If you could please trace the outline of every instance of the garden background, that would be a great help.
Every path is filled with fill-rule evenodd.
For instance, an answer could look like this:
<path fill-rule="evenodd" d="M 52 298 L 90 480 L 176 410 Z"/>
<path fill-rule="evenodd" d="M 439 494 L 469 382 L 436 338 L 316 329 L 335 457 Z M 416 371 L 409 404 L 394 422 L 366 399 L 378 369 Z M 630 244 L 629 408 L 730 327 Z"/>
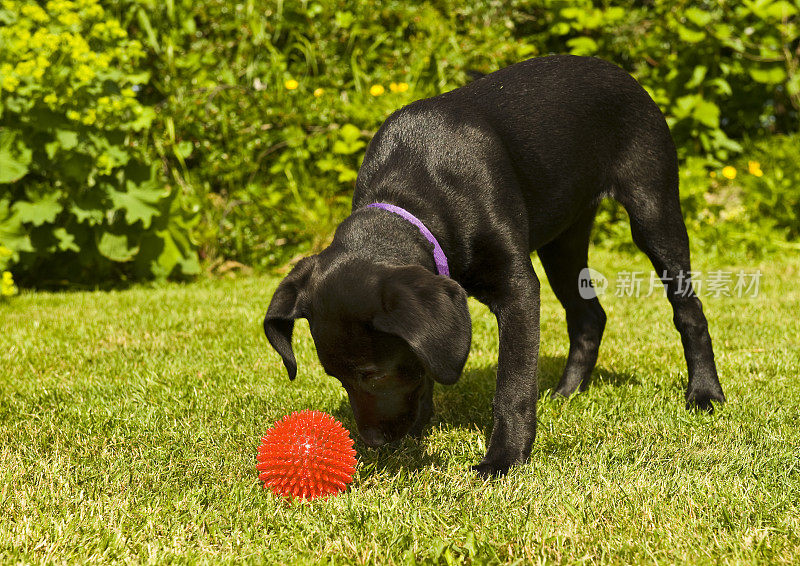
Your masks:
<path fill-rule="evenodd" d="M 782 0 L 680 2 L 515 0 L 508 2 L 340 2 L 326 1 L 54 0 L 49 2 L 1 0 L 0 13 L 0 267 L 24 287 L 105 286 L 153 278 L 184 278 L 245 268 L 262 271 L 280 267 L 327 242 L 336 224 L 348 213 L 350 196 L 364 147 L 382 121 L 401 105 L 463 85 L 477 72 L 486 73 L 529 57 L 556 53 L 594 55 L 620 64 L 644 85 L 667 116 L 682 159 L 682 204 L 695 249 L 754 257 L 782 247 L 800 248 L 798 111 L 800 107 L 799 3 Z M 605 245 L 632 248 L 623 211 L 609 203 L 604 208 L 594 237 Z"/>
<path fill-rule="evenodd" d="M 535 563 L 800 564 L 800 214 L 800 0 L 436 1 L 232 0 L 0 0 L 0 500 L 0 563 L 506 564 Z M 372 451 L 356 439 L 358 472 L 346 493 L 310 503 L 284 501 L 263 490 L 254 465 L 261 433 L 283 415 L 305 408 L 327 411 L 355 432 L 353 415 L 342 387 L 320 367 L 306 321 L 297 321 L 293 341 L 301 372 L 292 383 L 260 328 L 271 295 L 294 260 L 327 244 L 337 223 L 347 215 L 358 166 L 372 134 L 393 110 L 519 60 L 551 53 L 594 54 L 626 68 L 645 86 L 666 114 L 680 153 L 682 209 L 691 237 L 692 267 L 704 275 L 701 293 L 727 403 L 711 414 L 685 411 L 686 363 L 667 300 L 646 281 L 653 267 L 632 245 L 625 212 L 610 201 L 601 206 L 588 265 L 607 275 L 637 272 L 645 276 L 641 295 L 608 292 L 601 299 L 609 319 L 589 389 L 567 400 L 550 397 L 570 351 L 564 315 L 534 255 L 533 262 L 542 282 L 539 425 L 530 461 L 500 480 L 483 483 L 468 468 L 483 456 L 491 426 L 498 339 L 495 319 L 486 307 L 470 299 L 472 350 L 458 384 L 434 388 L 434 417 L 422 436 Z M 760 275 L 754 293 L 735 294 L 736 274 Z M 727 293 L 709 293 L 712 273 L 732 275 Z"/>

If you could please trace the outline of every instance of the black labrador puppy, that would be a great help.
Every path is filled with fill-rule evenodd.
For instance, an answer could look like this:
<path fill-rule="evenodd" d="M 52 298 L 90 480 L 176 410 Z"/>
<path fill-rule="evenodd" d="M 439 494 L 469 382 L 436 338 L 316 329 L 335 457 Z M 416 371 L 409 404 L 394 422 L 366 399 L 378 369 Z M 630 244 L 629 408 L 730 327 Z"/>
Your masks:
<path fill-rule="evenodd" d="M 340 380 L 348 394 L 360 435 L 368 446 L 379 446 L 409 433 L 418 434 L 431 417 L 433 381 L 452 385 L 462 372 L 471 344 L 471 322 L 467 307 L 468 294 L 486 304 L 496 316 L 499 329 L 499 354 L 491 436 L 487 454 L 475 468 L 482 476 L 503 474 L 529 457 L 537 423 L 540 285 L 529 255 L 537 251 L 554 292 L 565 309 L 570 343 L 567 363 L 555 393 L 566 397 L 585 385 L 595 365 L 606 317 L 597 297 L 581 298 L 578 274 L 586 267 L 591 227 L 599 201 L 607 196 L 618 200 L 629 214 L 634 241 L 648 256 L 665 285 L 688 363 L 687 405 L 712 410 L 711 402 L 725 400 L 717 375 L 710 336 L 699 298 L 685 289 L 690 269 L 689 244 L 680 208 L 677 153 L 663 114 L 643 88 L 626 71 L 600 59 L 571 56 L 548 56 L 512 65 L 450 92 L 412 103 L 390 115 L 370 142 L 356 183 L 352 214 L 339 225 L 330 246 L 317 255 L 301 260 L 275 290 L 264 321 L 266 336 L 282 358 L 292 380 L 298 371 L 290 340 L 295 318 L 307 318 L 324 371 Z"/>

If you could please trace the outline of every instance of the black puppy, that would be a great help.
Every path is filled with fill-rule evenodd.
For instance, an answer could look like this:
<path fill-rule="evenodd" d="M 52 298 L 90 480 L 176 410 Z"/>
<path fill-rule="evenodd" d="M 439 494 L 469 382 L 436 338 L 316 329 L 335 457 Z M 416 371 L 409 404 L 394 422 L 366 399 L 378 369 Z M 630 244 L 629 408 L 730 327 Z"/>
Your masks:
<path fill-rule="evenodd" d="M 579 274 L 586 266 L 590 232 L 598 203 L 606 196 L 618 200 L 629 214 L 634 242 L 647 254 L 667 289 L 688 365 L 687 405 L 710 409 L 712 401 L 724 402 L 706 322 L 699 299 L 685 289 L 690 268 L 688 239 L 680 208 L 676 150 L 663 115 L 644 89 L 625 71 L 600 59 L 555 55 L 529 60 L 492 73 L 462 88 L 405 106 L 387 119 L 371 141 L 357 179 L 352 214 L 337 228 L 331 245 L 317 255 L 301 260 L 275 291 L 264 322 L 267 338 L 282 357 L 291 379 L 298 371 L 290 342 L 295 318 L 307 318 L 325 372 L 339 379 L 347 391 L 361 437 L 372 447 L 421 430 L 432 413 L 432 381 L 451 385 L 459 378 L 470 348 L 471 324 L 466 301 L 468 293 L 487 305 L 496 316 L 499 329 L 499 354 L 489 450 L 476 468 L 481 475 L 500 474 L 528 458 L 536 433 L 540 287 L 529 256 L 536 249 L 557 297 L 565 308 L 570 342 L 568 361 L 555 393 L 567 397 L 587 381 L 596 361 L 606 317 L 596 296 L 585 299 L 579 294 Z"/>

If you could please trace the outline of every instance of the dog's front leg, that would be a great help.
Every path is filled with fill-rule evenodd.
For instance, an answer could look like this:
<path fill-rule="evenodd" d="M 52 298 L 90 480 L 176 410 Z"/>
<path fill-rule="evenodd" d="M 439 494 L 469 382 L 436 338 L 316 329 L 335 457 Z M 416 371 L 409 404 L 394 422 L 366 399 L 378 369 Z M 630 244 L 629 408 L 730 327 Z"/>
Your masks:
<path fill-rule="evenodd" d="M 482 461 L 473 468 L 483 477 L 505 474 L 512 465 L 522 463 L 528 459 L 536 432 L 538 389 L 537 367 L 539 344 L 539 320 L 540 300 L 539 281 L 531 266 L 523 276 L 507 281 L 507 292 L 502 293 L 502 298 L 491 306 L 498 322 L 499 336 L 499 352 L 496 389 L 493 404 L 493 427 L 487 452 Z"/>

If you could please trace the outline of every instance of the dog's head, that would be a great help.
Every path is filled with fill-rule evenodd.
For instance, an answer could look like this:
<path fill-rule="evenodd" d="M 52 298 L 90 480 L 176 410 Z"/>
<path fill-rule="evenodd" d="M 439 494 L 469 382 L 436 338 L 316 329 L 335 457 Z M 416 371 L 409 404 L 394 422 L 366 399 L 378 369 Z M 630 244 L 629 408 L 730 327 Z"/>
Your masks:
<path fill-rule="evenodd" d="M 294 320 L 301 317 L 308 320 L 319 358 L 326 372 L 340 380 L 348 394 L 360 435 L 366 444 L 376 447 L 406 435 L 419 433 L 431 416 L 433 380 L 450 385 L 459 378 L 469 352 L 471 337 L 471 323 L 464 290 L 453 280 L 433 274 L 420 266 L 389 266 L 356 259 L 340 260 L 324 264 L 317 255 L 301 260 L 278 287 L 271 301 L 264 322 L 265 333 L 270 343 L 281 356 L 291 379 L 296 378 L 297 366 L 291 343 Z"/>

